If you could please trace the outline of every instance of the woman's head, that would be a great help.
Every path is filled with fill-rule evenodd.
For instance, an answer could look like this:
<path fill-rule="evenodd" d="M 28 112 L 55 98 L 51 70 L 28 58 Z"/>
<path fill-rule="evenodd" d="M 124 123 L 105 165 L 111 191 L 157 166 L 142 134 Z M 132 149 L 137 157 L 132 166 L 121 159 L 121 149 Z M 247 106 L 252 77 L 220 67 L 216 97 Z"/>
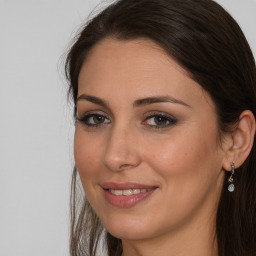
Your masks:
<path fill-rule="evenodd" d="M 222 168 L 223 161 L 231 162 L 225 159 L 225 152 L 219 144 L 216 114 L 214 105 L 211 99 L 193 79 L 158 46 L 151 42 L 143 40 L 122 41 L 110 39 L 105 39 L 95 46 L 89 54 L 81 69 L 78 82 L 77 119 L 75 138 L 75 160 L 87 197 L 96 213 L 106 228 L 113 236 L 124 239 L 144 239 L 161 235 L 167 231 L 179 229 L 195 218 L 199 218 L 209 222 L 209 216 L 216 215 L 217 205 L 224 175 Z M 134 189 L 139 193 L 132 197 L 126 196 L 121 197 L 115 196 L 122 190 L 129 194 Z M 140 193 L 139 189 L 150 189 L 150 195 L 145 200 L 141 201 L 147 194 Z M 113 196 L 108 190 L 115 190 Z"/>
<path fill-rule="evenodd" d="M 238 25 L 224 10 L 213 1 L 204 0 L 194 1 L 184 0 L 154 1 L 146 0 L 138 1 L 132 0 L 117 2 L 90 21 L 82 31 L 67 57 L 67 74 L 70 80 L 70 88 L 75 104 L 75 114 L 78 119 L 75 140 L 75 152 L 76 162 L 88 199 L 105 227 L 116 237 L 124 239 L 138 238 L 146 240 L 145 231 L 150 236 L 157 236 L 166 229 L 174 230 L 190 222 L 194 215 L 208 221 L 207 216 L 214 221 L 217 210 L 217 232 L 220 254 L 229 248 L 243 250 L 243 242 L 236 244 L 227 238 L 222 244 L 223 238 L 227 236 L 221 225 L 233 229 L 233 241 L 250 231 L 231 226 L 243 218 L 247 225 L 245 212 L 250 203 L 255 209 L 255 199 L 250 197 L 248 190 L 255 194 L 255 159 L 250 151 L 252 146 L 254 133 L 254 116 L 256 112 L 255 77 L 255 63 L 249 47 Z M 145 201 L 131 206 L 126 199 L 115 200 L 115 196 L 103 190 L 128 190 L 135 189 L 148 189 L 153 191 Z M 225 171 L 231 170 L 230 164 L 234 160 L 238 168 L 235 175 L 236 189 L 232 195 L 227 190 Z M 112 238 L 113 247 L 109 241 L 109 249 L 114 251 L 114 247 L 120 245 L 117 239 Z M 252 208 L 247 219 L 256 220 Z M 85 217 L 81 216 L 81 226 Z M 248 238 L 248 242 L 253 242 L 253 238 Z M 97 123 L 101 126 L 88 126 Z M 142 191 L 132 191 L 136 194 Z"/>

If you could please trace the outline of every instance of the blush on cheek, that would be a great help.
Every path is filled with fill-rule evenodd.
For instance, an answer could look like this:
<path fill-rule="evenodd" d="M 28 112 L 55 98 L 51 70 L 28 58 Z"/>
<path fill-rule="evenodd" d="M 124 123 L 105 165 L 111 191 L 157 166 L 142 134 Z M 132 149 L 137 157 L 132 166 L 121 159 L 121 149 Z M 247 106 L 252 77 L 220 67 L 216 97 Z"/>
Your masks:
<path fill-rule="evenodd" d="M 163 143 L 159 149 L 157 147 L 153 147 L 155 152 L 148 157 L 150 163 L 153 168 L 163 175 L 166 175 L 173 178 L 177 176 L 177 178 L 185 174 L 184 179 L 187 176 L 194 176 L 198 172 L 204 168 L 204 162 L 208 162 L 209 155 L 212 155 L 211 148 L 208 146 L 209 140 L 200 138 L 199 134 L 200 132 L 196 131 L 198 132 L 187 138 L 183 136 L 182 139 L 177 140 L 177 138 Z M 201 141 L 201 143 L 197 142 Z"/>
<path fill-rule="evenodd" d="M 93 164 L 97 158 L 96 152 L 98 151 L 93 149 L 90 145 L 90 141 L 85 137 L 87 136 L 83 136 L 83 133 L 77 129 L 75 134 L 74 141 L 74 156 L 76 165 L 79 170 L 87 170 L 88 168 L 88 166 L 93 166 Z"/>
<path fill-rule="evenodd" d="M 190 151 L 187 146 L 182 145 L 182 143 L 177 143 L 169 141 L 171 143 L 167 143 L 167 142 L 158 149 L 157 147 L 153 147 L 155 152 L 153 155 L 149 156 L 150 162 L 154 165 L 154 169 L 161 169 L 171 173 L 174 172 L 182 172 L 183 169 L 186 169 L 187 163 L 191 161 L 191 156 Z"/>

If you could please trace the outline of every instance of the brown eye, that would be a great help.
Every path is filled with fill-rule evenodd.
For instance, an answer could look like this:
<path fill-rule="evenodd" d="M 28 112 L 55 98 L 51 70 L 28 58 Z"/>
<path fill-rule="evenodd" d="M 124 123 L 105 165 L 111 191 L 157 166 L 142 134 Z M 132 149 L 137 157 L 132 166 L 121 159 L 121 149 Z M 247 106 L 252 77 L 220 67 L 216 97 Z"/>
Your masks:
<path fill-rule="evenodd" d="M 156 114 L 148 117 L 146 119 L 143 123 L 154 128 L 165 128 L 175 124 L 178 121 L 172 117 L 161 115 L 158 114 L 157 116 Z"/>
<path fill-rule="evenodd" d="M 168 124 L 169 120 L 166 118 L 162 116 L 155 116 L 154 118 L 154 122 L 156 125 L 163 126 L 167 124 Z"/>
<path fill-rule="evenodd" d="M 96 114 L 89 114 L 82 117 L 83 118 L 78 118 L 77 120 L 87 126 L 97 126 L 102 125 L 108 123 L 110 123 L 110 120 L 106 117 L 102 115 Z"/>
<path fill-rule="evenodd" d="M 104 122 L 106 118 L 102 116 L 98 115 L 96 115 L 92 116 L 89 120 L 91 119 L 91 120 L 93 124 L 99 124 L 104 123 Z"/>

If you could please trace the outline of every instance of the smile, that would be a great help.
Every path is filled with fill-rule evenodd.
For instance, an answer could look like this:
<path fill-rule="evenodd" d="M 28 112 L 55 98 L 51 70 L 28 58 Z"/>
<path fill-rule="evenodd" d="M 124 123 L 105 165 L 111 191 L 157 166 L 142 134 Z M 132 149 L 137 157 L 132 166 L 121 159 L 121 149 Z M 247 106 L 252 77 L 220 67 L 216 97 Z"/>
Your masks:
<path fill-rule="evenodd" d="M 134 189 L 118 190 L 114 190 L 110 189 L 109 191 L 114 195 L 119 196 L 123 196 L 121 195 L 127 196 L 134 195 L 142 193 L 145 193 L 151 190 L 149 189 Z"/>
<path fill-rule="evenodd" d="M 107 202 L 113 206 L 120 208 L 127 208 L 132 207 L 144 201 L 149 200 L 154 192 L 159 188 L 155 186 L 127 182 L 129 183 L 117 183 L 109 182 L 102 184 L 102 186 L 106 202 Z"/>

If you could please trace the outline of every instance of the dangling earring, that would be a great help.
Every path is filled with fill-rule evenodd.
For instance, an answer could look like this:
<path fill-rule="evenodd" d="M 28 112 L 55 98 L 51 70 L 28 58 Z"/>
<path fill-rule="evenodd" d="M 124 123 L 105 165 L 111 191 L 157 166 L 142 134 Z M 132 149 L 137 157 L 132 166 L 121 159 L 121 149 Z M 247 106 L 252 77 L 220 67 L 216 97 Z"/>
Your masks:
<path fill-rule="evenodd" d="M 233 177 L 235 170 L 234 160 L 233 162 L 232 160 L 231 167 L 231 174 L 228 180 L 229 184 L 230 183 L 228 187 L 228 191 L 231 192 L 233 192 L 235 189 L 235 185 L 233 183 Z"/>

